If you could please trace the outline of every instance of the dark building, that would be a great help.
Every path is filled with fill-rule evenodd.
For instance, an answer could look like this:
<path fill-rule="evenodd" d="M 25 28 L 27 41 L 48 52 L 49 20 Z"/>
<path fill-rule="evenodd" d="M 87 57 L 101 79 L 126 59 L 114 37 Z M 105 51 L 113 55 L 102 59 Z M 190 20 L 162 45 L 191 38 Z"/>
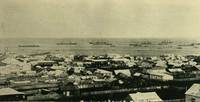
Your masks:
<path fill-rule="evenodd" d="M 27 99 L 26 98 L 25 94 L 21 92 L 19 92 L 11 88 L 4 88 L 0 89 L 0 101 L 19 101 Z"/>

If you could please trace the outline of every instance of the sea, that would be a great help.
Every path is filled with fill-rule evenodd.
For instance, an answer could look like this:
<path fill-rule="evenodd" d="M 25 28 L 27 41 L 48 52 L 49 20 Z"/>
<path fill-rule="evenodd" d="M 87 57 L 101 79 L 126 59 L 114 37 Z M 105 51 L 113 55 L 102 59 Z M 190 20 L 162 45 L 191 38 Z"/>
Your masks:
<path fill-rule="evenodd" d="M 77 54 L 95 55 L 112 54 L 119 54 L 123 55 L 140 56 L 159 56 L 165 54 L 186 55 L 200 55 L 200 44 L 195 45 L 191 46 L 178 46 L 181 45 L 188 45 L 194 43 L 200 43 L 200 39 L 195 39 L 197 40 L 191 39 L 152 39 L 120 38 L 1 38 L 0 41 L 0 52 L 2 53 L 6 51 L 9 52 L 20 54 L 29 54 L 41 52 L 46 52 L 57 53 L 66 55 Z M 98 45 L 92 44 L 89 43 L 91 42 L 105 42 L 110 44 L 112 45 L 96 44 Z M 21 45 L 36 45 L 39 47 L 18 47 Z M 56 43 L 77 43 L 73 45 L 74 44 L 59 45 Z M 164 44 L 159 44 L 164 41 L 165 42 L 170 42 L 172 43 Z M 142 46 L 132 46 L 129 44 L 138 44 Z"/>

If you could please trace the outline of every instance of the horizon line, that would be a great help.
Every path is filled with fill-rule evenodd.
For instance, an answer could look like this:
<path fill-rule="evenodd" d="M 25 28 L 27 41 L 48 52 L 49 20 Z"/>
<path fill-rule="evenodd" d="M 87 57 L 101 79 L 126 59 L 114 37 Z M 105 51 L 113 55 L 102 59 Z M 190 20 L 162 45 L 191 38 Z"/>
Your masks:
<path fill-rule="evenodd" d="M 0 37 L 0 39 L 26 39 L 24 38 L 31 39 L 41 39 L 39 38 L 44 39 L 200 39 L 200 38 L 196 37 L 30 37 L 26 36 L 28 37 Z"/>

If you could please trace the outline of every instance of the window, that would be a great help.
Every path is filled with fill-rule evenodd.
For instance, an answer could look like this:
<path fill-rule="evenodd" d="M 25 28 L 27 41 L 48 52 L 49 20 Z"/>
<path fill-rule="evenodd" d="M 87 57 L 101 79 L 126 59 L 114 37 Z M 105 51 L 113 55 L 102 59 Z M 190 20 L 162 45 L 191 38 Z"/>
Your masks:
<path fill-rule="evenodd" d="M 193 96 L 191 99 L 191 102 L 196 102 L 196 100 Z"/>

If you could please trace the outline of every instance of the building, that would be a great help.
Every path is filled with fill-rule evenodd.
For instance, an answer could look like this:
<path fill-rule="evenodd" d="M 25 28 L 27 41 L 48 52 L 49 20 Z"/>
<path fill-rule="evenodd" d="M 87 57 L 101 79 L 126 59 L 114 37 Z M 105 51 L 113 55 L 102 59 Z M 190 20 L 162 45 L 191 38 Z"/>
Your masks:
<path fill-rule="evenodd" d="M 125 69 L 121 70 L 114 70 L 114 74 L 117 75 L 120 73 L 126 75 L 127 77 L 131 77 L 131 73 L 129 69 Z"/>
<path fill-rule="evenodd" d="M 0 85 L 6 85 L 7 83 L 7 78 L 6 80 L 5 75 L 4 77 L 2 76 L 0 76 Z"/>
<path fill-rule="evenodd" d="M 26 99 L 26 97 L 24 93 L 20 92 L 17 91 L 11 88 L 4 88 L 0 89 L 0 101 L 18 101 Z"/>
<path fill-rule="evenodd" d="M 173 80 L 174 79 L 173 76 L 168 73 L 164 70 L 163 69 L 159 70 L 160 69 L 156 70 L 149 70 L 147 71 L 149 75 L 149 79 L 151 80 L 155 80 L 166 81 Z"/>
<path fill-rule="evenodd" d="M 77 66 L 79 67 L 73 67 L 74 73 L 82 73 L 80 72 L 85 70 L 85 67 Z"/>
<path fill-rule="evenodd" d="M 97 69 L 94 73 L 96 76 L 101 77 L 109 77 L 109 78 L 113 77 L 112 72 L 110 71 L 105 70 L 101 69 Z"/>
<path fill-rule="evenodd" d="M 200 102 L 200 84 L 194 84 L 186 91 L 185 96 L 185 101 L 188 102 Z"/>
<path fill-rule="evenodd" d="M 156 92 L 144 92 L 146 93 L 136 92 L 138 93 L 133 93 L 129 94 L 130 101 L 135 102 L 162 102 L 162 99 L 158 96 Z"/>

